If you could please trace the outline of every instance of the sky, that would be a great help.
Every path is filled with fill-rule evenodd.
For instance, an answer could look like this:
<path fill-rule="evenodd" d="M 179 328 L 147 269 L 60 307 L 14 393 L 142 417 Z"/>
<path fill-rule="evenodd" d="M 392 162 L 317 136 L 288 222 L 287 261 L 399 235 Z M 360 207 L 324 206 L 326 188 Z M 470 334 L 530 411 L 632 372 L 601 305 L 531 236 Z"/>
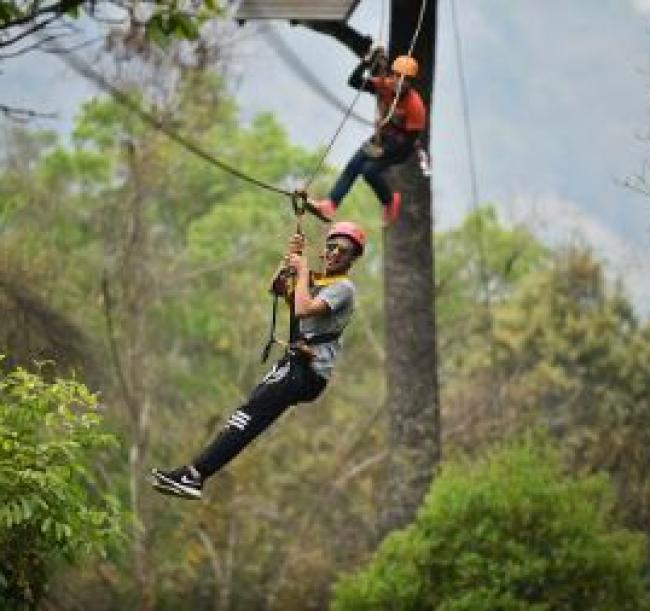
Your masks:
<path fill-rule="evenodd" d="M 650 0 L 455 0 L 480 203 L 493 202 L 507 222 L 525 222 L 543 239 L 556 245 L 570 238 L 588 241 L 608 263 L 612 274 L 621 274 L 640 311 L 650 315 L 650 200 L 621 185 L 624 178 L 638 172 L 650 152 L 641 135 L 650 132 L 648 93 L 650 89 Z M 342 116 L 291 71 L 252 22 L 239 30 L 233 88 L 245 122 L 261 111 L 274 111 L 295 142 L 311 148 L 329 141 Z M 432 115 L 433 184 L 436 227 L 445 229 L 459 222 L 473 205 L 457 55 L 450 0 L 439 0 L 436 82 Z M 0 62 L 0 103 L 59 112 L 58 127 L 65 132 L 82 100 L 94 94 L 94 89 L 54 58 L 35 52 L 24 57 Z M 356 58 L 335 41 L 305 29 L 277 23 L 273 27 L 325 85 L 347 104 L 356 94 L 345 85 Z M 361 31 L 386 40 L 380 24 L 388 0 L 362 0 L 350 22 Z M 349 120 L 328 161 L 341 166 L 371 130 Z M 372 118 L 373 100 L 364 95 L 356 110 Z M 369 204 L 368 214 L 379 213 Z"/>

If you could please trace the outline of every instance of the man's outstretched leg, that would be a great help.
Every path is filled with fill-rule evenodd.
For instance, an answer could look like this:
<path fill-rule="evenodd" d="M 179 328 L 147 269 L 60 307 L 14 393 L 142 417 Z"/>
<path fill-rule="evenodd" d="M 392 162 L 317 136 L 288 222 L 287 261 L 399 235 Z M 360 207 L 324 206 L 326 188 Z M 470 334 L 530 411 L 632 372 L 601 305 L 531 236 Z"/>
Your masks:
<path fill-rule="evenodd" d="M 327 199 L 321 200 L 314 204 L 322 216 L 330 220 L 332 220 L 341 201 L 347 194 L 358 177 L 362 172 L 364 164 L 367 162 L 368 158 L 362 146 L 350 160 L 334 185 Z"/>
<path fill-rule="evenodd" d="M 230 416 L 225 426 L 212 442 L 188 465 L 169 471 L 152 469 L 153 487 L 160 492 L 191 499 L 201 499 L 204 481 L 220 469 L 231 460 L 268 427 L 291 405 L 301 402 L 314 400 L 322 391 L 326 384 L 325 379 L 316 374 L 306 362 L 283 360 L 277 363 L 253 391 L 246 402 Z"/>

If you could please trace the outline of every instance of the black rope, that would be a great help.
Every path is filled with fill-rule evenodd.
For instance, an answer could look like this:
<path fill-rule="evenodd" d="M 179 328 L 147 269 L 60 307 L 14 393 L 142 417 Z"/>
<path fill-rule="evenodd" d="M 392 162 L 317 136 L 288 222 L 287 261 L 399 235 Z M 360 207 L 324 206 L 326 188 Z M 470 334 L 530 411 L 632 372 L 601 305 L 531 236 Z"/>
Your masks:
<path fill-rule="evenodd" d="M 110 83 L 101 75 L 84 62 L 71 54 L 61 53 L 57 56 L 79 74 L 95 83 L 102 89 L 108 93 L 119 103 L 139 116 L 142 121 L 165 134 L 169 138 L 212 165 L 244 181 L 266 190 L 289 197 L 293 197 L 293 192 L 276 186 L 251 176 L 214 156 L 189 139 L 168 127 L 163 122 L 150 112 L 144 109 L 126 93 Z"/>
<path fill-rule="evenodd" d="M 277 318 L 278 301 L 279 297 L 277 293 L 273 292 L 272 313 L 268 339 L 263 349 L 261 356 L 261 363 L 264 364 L 268 359 L 272 348 L 277 342 L 275 335 L 275 333 Z"/>

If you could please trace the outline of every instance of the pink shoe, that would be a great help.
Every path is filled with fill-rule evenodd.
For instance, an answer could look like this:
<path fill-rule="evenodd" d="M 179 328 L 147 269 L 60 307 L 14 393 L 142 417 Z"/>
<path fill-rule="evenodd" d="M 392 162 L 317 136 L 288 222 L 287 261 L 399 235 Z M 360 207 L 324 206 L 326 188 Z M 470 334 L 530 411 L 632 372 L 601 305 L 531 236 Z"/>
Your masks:
<path fill-rule="evenodd" d="M 384 226 L 388 226 L 392 224 L 396 221 L 399 216 L 401 201 L 401 194 L 398 192 L 394 192 L 392 198 L 390 202 L 382 206 L 382 220 Z"/>
<path fill-rule="evenodd" d="M 313 205 L 314 213 L 321 217 L 324 221 L 332 221 L 336 213 L 337 207 L 333 201 L 329 199 L 322 200 L 316 201 L 311 205 Z"/>

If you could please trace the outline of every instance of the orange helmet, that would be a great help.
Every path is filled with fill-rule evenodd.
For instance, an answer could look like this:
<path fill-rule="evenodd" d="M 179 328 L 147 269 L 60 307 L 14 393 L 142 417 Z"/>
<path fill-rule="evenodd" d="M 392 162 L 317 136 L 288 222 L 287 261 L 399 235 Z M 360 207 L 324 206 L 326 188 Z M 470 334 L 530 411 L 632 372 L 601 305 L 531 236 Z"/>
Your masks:
<path fill-rule="evenodd" d="M 397 73 L 397 74 L 409 77 L 416 77 L 418 73 L 418 62 L 413 58 L 406 55 L 403 55 L 396 57 L 391 66 L 393 72 Z"/>
<path fill-rule="evenodd" d="M 335 236 L 341 236 L 349 238 L 357 247 L 359 251 L 359 257 L 363 254 L 366 241 L 366 235 L 363 229 L 353 222 L 349 221 L 341 221 L 335 223 L 328 232 L 327 237 L 328 239 Z"/>

